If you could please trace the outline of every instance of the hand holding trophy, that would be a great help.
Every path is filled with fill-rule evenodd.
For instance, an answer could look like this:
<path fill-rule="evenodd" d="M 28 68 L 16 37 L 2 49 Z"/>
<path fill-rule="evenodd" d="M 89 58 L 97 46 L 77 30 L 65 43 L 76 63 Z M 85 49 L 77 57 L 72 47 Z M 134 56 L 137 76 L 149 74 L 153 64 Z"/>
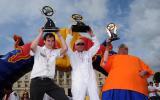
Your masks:
<path fill-rule="evenodd" d="M 87 32 L 91 29 L 90 28 L 88 25 L 84 25 L 86 24 L 82 22 L 83 17 L 79 14 L 74 14 L 73 13 L 72 18 L 74 21 L 75 23 L 76 21 L 76 25 L 72 25 L 71 28 L 73 32 Z"/>
<path fill-rule="evenodd" d="M 56 26 L 52 19 L 50 17 L 54 14 L 54 10 L 49 6 L 44 6 L 42 9 L 42 14 L 44 14 L 47 20 L 46 24 L 44 25 L 43 30 L 45 32 L 58 32 L 59 30 L 58 26 L 57 28 Z"/>
<path fill-rule="evenodd" d="M 117 35 L 117 28 L 116 24 L 112 23 L 110 23 L 106 26 L 106 30 L 110 38 L 110 42 L 120 39 Z"/>

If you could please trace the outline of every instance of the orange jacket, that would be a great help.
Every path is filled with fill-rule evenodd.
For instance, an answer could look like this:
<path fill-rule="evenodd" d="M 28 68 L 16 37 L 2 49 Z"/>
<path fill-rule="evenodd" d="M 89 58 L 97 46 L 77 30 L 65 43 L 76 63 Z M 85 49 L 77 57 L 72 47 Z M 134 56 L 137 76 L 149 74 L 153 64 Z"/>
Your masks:
<path fill-rule="evenodd" d="M 112 89 L 119 89 L 130 90 L 135 91 L 141 93 L 145 95 L 148 95 L 147 81 L 147 77 L 148 77 L 154 73 L 144 62 L 137 57 L 129 55 L 120 55 L 116 54 L 109 57 L 107 62 L 103 67 L 109 74 L 105 81 L 105 83 L 103 87 L 102 91 L 104 91 Z M 148 72 L 148 74 L 144 77 L 142 78 L 139 73 L 142 70 L 144 70 Z M 102 61 L 101 64 L 102 66 Z M 102 60 L 103 62 L 103 59 Z"/>

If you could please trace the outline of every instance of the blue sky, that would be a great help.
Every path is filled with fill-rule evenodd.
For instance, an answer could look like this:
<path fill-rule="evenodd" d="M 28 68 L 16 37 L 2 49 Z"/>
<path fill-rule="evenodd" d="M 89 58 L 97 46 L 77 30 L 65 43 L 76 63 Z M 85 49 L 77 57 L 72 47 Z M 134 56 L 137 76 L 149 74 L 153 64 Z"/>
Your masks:
<path fill-rule="evenodd" d="M 160 40 L 160 27 L 159 29 L 160 23 L 160 0 L 155 0 L 152 2 L 149 0 L 1 0 L 0 3 L 0 54 L 4 54 L 12 50 L 13 50 L 14 42 L 12 39 L 13 34 L 15 33 L 23 37 L 24 41 L 27 42 L 32 41 L 38 33 L 38 29 L 45 24 L 45 18 L 40 11 L 43 6 L 48 5 L 52 6 L 55 11 L 55 15 L 52 17 L 58 27 L 70 27 L 72 23 L 70 16 L 74 13 L 80 13 L 84 18 L 84 22 L 92 27 L 95 33 L 101 42 L 107 38 L 107 35 L 105 31 L 105 27 L 108 23 L 113 22 L 118 25 L 118 32 L 121 39 L 113 43 L 115 51 L 117 50 L 117 46 L 122 43 L 126 43 L 130 49 L 130 54 L 136 55 L 142 59 L 156 71 L 160 70 L 160 44 L 159 46 Z"/>

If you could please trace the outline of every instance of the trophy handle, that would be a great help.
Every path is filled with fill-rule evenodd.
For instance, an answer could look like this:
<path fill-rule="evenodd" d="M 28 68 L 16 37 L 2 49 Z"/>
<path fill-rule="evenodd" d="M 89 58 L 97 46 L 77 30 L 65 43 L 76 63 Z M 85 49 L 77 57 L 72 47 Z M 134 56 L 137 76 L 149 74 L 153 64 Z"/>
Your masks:
<path fill-rule="evenodd" d="M 109 37 L 111 37 L 111 33 L 106 27 L 107 34 L 108 32 Z"/>
<path fill-rule="evenodd" d="M 117 34 L 117 26 L 115 24 L 115 27 L 113 31 L 114 34 Z"/>

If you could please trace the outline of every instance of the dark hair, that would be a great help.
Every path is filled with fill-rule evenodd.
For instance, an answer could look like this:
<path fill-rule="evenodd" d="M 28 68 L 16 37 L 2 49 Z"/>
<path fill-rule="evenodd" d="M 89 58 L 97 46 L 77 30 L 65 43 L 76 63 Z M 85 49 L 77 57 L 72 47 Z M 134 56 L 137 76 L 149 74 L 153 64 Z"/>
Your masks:
<path fill-rule="evenodd" d="M 12 90 L 12 84 L 8 83 L 7 83 L 5 84 L 4 85 L 4 89 L 8 90 Z"/>
<path fill-rule="evenodd" d="M 149 84 L 153 84 L 153 82 L 149 82 Z"/>
<path fill-rule="evenodd" d="M 55 41 L 55 36 L 51 33 L 47 33 L 43 36 L 43 40 L 46 40 L 46 38 L 50 38 L 53 37 Z"/>

